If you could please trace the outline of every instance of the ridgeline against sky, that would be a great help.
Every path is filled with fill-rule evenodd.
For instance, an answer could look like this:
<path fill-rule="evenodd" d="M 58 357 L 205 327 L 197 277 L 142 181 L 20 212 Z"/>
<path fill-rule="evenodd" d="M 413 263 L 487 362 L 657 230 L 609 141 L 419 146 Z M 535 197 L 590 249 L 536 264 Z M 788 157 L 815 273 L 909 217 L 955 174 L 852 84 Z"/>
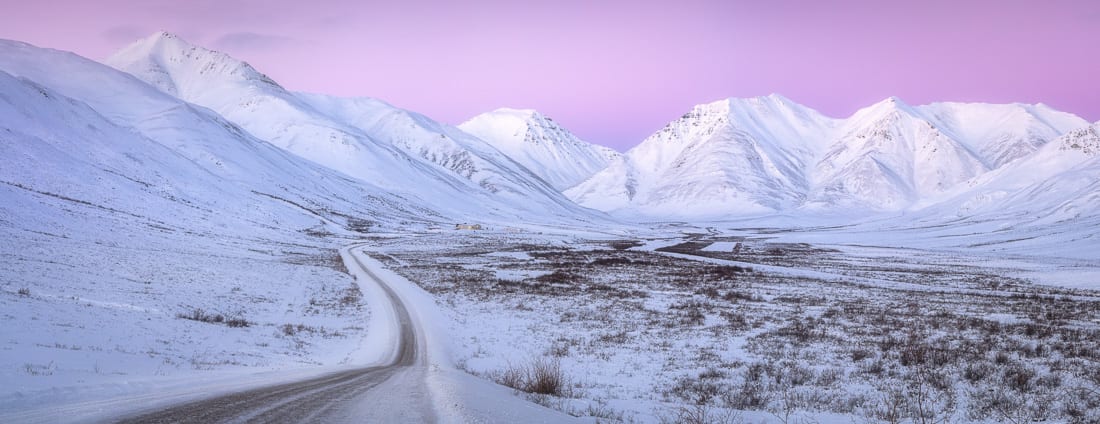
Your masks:
<path fill-rule="evenodd" d="M 720 0 L 652 1 L 460 2 L 425 0 L 396 2 L 337 0 L 315 3 L 280 0 L 153 2 L 133 0 L 27 2 L 5 6 L 0 21 L 0 36 L 102 59 L 119 48 L 161 29 L 246 60 L 290 89 L 346 96 L 371 96 L 456 124 L 476 114 L 505 106 L 540 109 L 586 140 L 625 150 L 696 104 L 717 99 L 779 93 L 835 117 L 847 117 L 857 108 L 894 95 L 914 104 L 938 101 L 1045 103 L 1094 121 L 1100 118 L 1100 58 L 1094 51 L 1100 36 L 1100 2 L 1090 0 L 1018 1 L 1014 0 L 932 1 L 906 3 L 871 1 L 740 1 Z"/>

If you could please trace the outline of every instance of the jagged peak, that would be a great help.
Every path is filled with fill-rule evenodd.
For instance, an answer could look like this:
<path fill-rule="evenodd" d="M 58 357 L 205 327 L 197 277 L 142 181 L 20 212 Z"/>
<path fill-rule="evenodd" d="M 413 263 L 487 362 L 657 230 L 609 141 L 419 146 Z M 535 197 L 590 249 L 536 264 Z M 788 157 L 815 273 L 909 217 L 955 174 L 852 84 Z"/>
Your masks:
<path fill-rule="evenodd" d="M 870 106 L 869 108 L 878 109 L 887 109 L 910 110 L 913 108 L 911 106 L 900 98 L 896 96 L 890 96 Z"/>
<path fill-rule="evenodd" d="M 896 96 L 890 96 L 885 99 L 865 108 L 860 109 L 847 119 L 846 122 L 861 125 L 868 122 L 877 122 L 885 119 L 890 120 L 895 120 L 900 119 L 904 116 L 920 119 L 924 119 L 919 111 Z"/>
<path fill-rule="evenodd" d="M 464 126 L 469 127 L 483 125 L 487 125 L 498 126 L 502 125 L 514 127 L 521 129 L 527 130 L 533 127 L 540 127 L 558 131 L 564 131 L 553 119 L 534 109 L 521 109 L 504 107 L 487 112 L 478 115 L 462 123 L 460 127 Z"/>
<path fill-rule="evenodd" d="M 125 52 L 127 56 L 150 55 L 155 52 L 170 48 L 202 48 L 189 42 L 180 36 L 176 34 L 162 30 L 145 37 L 137 40 L 116 52 L 112 57 L 120 56 Z"/>
<path fill-rule="evenodd" d="M 147 39 L 163 39 L 168 40 L 177 39 L 181 41 L 186 42 L 182 37 L 170 32 L 163 30 L 154 33 L 150 35 Z"/>
<path fill-rule="evenodd" d="M 203 75 L 203 79 L 210 78 L 214 73 L 230 79 L 256 82 L 282 89 L 280 85 L 245 62 L 222 52 L 206 48 L 189 42 L 178 35 L 165 31 L 158 31 L 121 49 L 107 59 L 104 63 L 121 70 L 140 73 L 144 70 L 162 73 L 174 80 L 179 72 Z M 199 65 L 188 68 L 183 63 L 195 63 Z M 172 81 L 167 85 L 173 87 L 177 84 Z M 163 81 L 156 85 L 164 85 Z"/>

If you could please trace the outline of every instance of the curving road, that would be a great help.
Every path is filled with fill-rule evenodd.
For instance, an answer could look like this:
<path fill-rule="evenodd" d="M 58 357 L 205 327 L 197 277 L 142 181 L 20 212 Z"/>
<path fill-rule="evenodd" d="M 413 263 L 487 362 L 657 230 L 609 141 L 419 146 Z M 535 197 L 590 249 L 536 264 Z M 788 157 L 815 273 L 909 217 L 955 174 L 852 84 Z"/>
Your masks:
<path fill-rule="evenodd" d="M 171 406 L 164 409 L 123 418 L 121 423 L 270 423 L 391 421 L 412 422 L 435 421 L 423 382 L 427 361 L 416 326 L 400 296 L 385 282 L 360 261 L 351 251 L 354 247 L 348 250 L 355 263 L 373 282 L 383 289 L 392 304 L 400 330 L 395 358 L 388 364 L 333 373 L 307 380 L 258 388 Z"/>

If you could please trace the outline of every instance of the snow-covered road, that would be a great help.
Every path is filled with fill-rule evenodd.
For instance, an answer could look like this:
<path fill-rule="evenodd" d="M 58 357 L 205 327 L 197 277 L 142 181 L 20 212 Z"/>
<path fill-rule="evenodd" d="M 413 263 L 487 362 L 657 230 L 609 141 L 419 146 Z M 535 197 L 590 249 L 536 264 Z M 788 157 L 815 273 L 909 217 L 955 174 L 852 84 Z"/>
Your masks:
<path fill-rule="evenodd" d="M 366 275 L 371 286 L 384 292 L 387 306 L 384 320 L 395 325 L 388 326 L 399 330 L 394 333 L 393 347 L 388 359 L 382 364 L 333 373 L 305 380 L 258 388 L 175 405 L 167 408 L 128 417 L 120 422 L 135 423 L 286 422 L 362 422 L 362 420 L 392 422 L 435 422 L 431 401 L 426 393 L 425 375 L 428 362 L 422 334 L 399 296 L 385 281 L 363 264 L 352 250 L 355 246 L 344 251 L 348 268 L 357 267 L 356 275 Z M 397 407 L 379 402 L 400 393 L 402 400 Z M 362 405 L 379 405 L 363 409 Z"/>
<path fill-rule="evenodd" d="M 116 393 L 100 392 L 92 387 L 63 388 L 73 394 L 71 401 L 44 399 L 28 409 L 18 406 L 21 402 L 0 403 L 0 422 L 40 423 L 85 422 L 472 422 L 477 423 L 510 422 L 554 423 L 575 421 L 574 417 L 534 404 L 514 395 L 514 391 L 455 369 L 449 349 L 450 341 L 434 298 L 415 284 L 388 269 L 366 252 L 369 246 L 360 242 L 340 250 L 344 264 L 359 284 L 370 312 L 365 324 L 367 336 L 355 354 L 354 367 L 321 367 L 216 377 L 199 373 L 178 380 L 142 383 L 140 390 Z"/>

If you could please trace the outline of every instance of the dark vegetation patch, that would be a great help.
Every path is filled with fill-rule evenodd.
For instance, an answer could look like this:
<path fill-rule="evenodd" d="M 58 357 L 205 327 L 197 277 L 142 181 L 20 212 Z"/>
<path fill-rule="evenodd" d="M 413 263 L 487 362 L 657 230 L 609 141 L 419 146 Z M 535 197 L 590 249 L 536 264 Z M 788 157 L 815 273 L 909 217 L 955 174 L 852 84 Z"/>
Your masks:
<path fill-rule="evenodd" d="M 297 265 L 305 265 L 329 268 L 341 273 L 348 274 L 348 271 L 337 249 L 318 249 L 316 253 L 307 254 L 294 252 L 285 252 L 286 254 L 282 259 L 284 262 Z"/>
<path fill-rule="evenodd" d="M 819 271 L 906 284 L 895 287 L 763 272 L 744 266 L 729 266 L 642 251 L 518 244 L 457 246 L 451 251 L 391 253 L 400 257 L 399 271 L 436 294 L 518 306 L 513 309 L 555 316 L 560 333 L 549 334 L 548 357 L 608 362 L 617 349 L 645 352 L 668 361 L 664 367 L 674 378 L 654 379 L 653 393 L 685 407 L 683 416 L 732 409 L 764 411 L 793 423 L 799 411 L 833 412 L 888 422 L 1100 422 L 1100 292 L 1042 286 L 974 264 L 958 265 L 913 257 L 854 258 L 837 251 L 803 244 L 779 244 L 745 240 L 739 252 L 701 252 L 712 241 L 700 239 L 661 249 L 666 252 Z M 486 259 L 461 252 L 510 251 L 525 251 L 532 259 Z M 734 344 L 749 355 L 731 361 L 720 353 Z M 515 280 L 497 278 L 497 269 L 531 276 Z M 478 263 L 451 263 L 452 258 L 478 258 Z M 523 372 L 517 371 L 509 379 L 521 387 Z M 689 341 L 692 347 L 677 347 L 674 340 Z"/>
<path fill-rule="evenodd" d="M 237 328 L 244 327 L 250 327 L 252 323 L 238 316 L 232 316 L 228 317 L 220 313 L 209 313 L 200 308 L 195 308 L 188 312 L 183 312 L 177 313 L 176 317 L 178 318 L 201 322 L 213 324 L 223 324 L 229 327 Z"/>

